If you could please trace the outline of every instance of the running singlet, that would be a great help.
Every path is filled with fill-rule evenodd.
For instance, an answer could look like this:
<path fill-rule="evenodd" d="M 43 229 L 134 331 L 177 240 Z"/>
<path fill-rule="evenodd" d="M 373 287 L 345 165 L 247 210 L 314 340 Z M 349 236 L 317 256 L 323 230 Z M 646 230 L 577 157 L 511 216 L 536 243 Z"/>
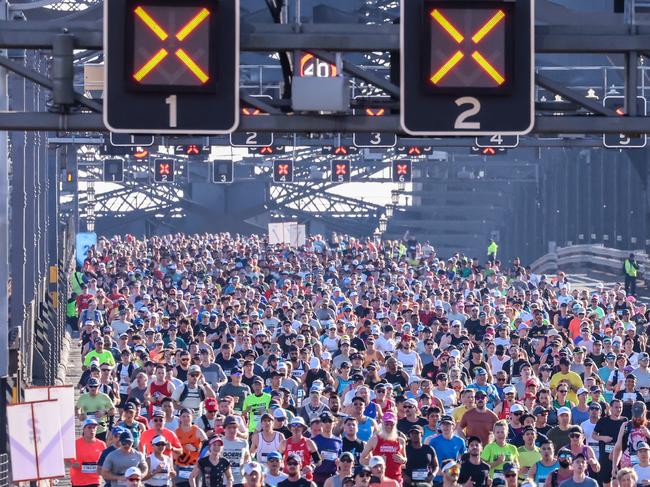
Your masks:
<path fill-rule="evenodd" d="M 358 430 L 357 437 L 361 440 L 365 442 L 369 440 L 372 435 L 373 430 L 372 426 L 372 422 L 369 417 L 364 420 L 366 421 L 358 421 Z"/>
<path fill-rule="evenodd" d="M 256 454 L 257 461 L 263 464 L 267 464 L 267 458 L 268 454 L 275 451 L 279 451 L 279 447 L 284 436 L 279 432 L 275 431 L 273 433 L 274 435 L 272 440 L 267 442 L 264 437 L 262 432 L 255 433 L 258 435 L 258 445 L 257 449 Z"/>
<path fill-rule="evenodd" d="M 502 405 L 502 409 L 499 415 L 498 416 L 499 420 L 509 419 L 510 411 L 510 405 L 507 401 L 503 401 Z"/>
<path fill-rule="evenodd" d="M 176 461 L 177 465 L 186 466 L 194 465 L 198 461 L 202 440 L 198 437 L 197 432 L 200 428 L 193 424 L 188 431 L 183 431 L 180 427 L 176 429 L 175 433 L 183 447 L 186 445 L 192 445 L 197 449 L 194 451 L 189 451 L 184 449 L 182 453 L 177 457 Z"/>
<path fill-rule="evenodd" d="M 293 453 L 299 455 L 302 460 L 302 465 L 311 465 L 311 454 L 307 443 L 307 439 L 303 438 L 296 443 L 292 438 L 288 438 L 286 442 L 285 453 L 284 451 L 285 473 L 287 467 L 286 463 L 289 455 Z M 313 475 L 311 473 L 304 477 L 308 480 L 313 480 Z"/>
<path fill-rule="evenodd" d="M 402 471 L 403 465 L 397 462 L 393 459 L 393 455 L 399 453 L 401 447 L 398 440 L 389 440 L 383 439 L 380 435 L 377 438 L 377 443 L 372 454 L 384 457 L 386 464 L 386 470 L 385 472 L 386 476 L 392 478 L 398 482 L 402 482 Z"/>
<path fill-rule="evenodd" d="M 152 400 L 153 404 L 159 405 L 164 397 L 171 397 L 168 391 L 169 387 L 168 385 L 168 381 L 166 381 L 161 385 L 157 385 L 154 381 L 150 385 L 150 393 Z"/>
<path fill-rule="evenodd" d="M 535 476 L 534 481 L 538 487 L 544 487 L 546 480 L 551 473 L 555 470 L 559 468 L 559 462 L 556 462 L 550 466 L 544 466 L 542 462 L 538 461 L 536 464 L 536 472 Z"/>

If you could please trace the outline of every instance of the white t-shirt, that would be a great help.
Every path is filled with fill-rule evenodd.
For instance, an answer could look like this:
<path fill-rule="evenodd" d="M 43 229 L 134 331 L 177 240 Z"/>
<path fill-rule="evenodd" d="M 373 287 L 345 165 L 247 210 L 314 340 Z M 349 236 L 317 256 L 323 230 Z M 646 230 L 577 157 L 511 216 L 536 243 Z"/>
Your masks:
<path fill-rule="evenodd" d="M 633 468 L 637 475 L 639 484 L 646 483 L 650 482 L 650 465 L 645 467 L 643 467 L 639 465 L 635 465 Z"/>

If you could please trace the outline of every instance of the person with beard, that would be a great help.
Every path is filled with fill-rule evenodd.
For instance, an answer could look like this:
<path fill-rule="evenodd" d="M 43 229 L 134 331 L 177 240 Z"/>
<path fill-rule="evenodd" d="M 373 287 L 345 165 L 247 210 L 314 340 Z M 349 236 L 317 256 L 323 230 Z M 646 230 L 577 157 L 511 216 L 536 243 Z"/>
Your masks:
<path fill-rule="evenodd" d="M 650 438 L 650 431 L 647 426 L 646 409 L 645 402 L 637 401 L 631 406 L 631 419 L 620 428 L 614 449 L 612 455 L 612 475 L 615 476 L 619 467 L 620 460 L 620 468 L 631 467 L 638 464 L 637 445 L 641 442 L 647 442 Z"/>
<path fill-rule="evenodd" d="M 473 487 L 488 487 L 490 465 L 481 459 L 481 454 L 483 450 L 483 446 L 480 438 L 476 436 L 468 437 L 467 443 L 468 447 L 468 453 L 464 455 L 462 460 L 459 478 L 458 482 L 464 486 L 470 480 Z"/>
<path fill-rule="evenodd" d="M 414 425 L 409 428 L 408 434 L 409 440 L 406 446 L 406 453 L 407 461 L 403 472 L 404 478 L 404 485 L 409 485 L 416 486 L 422 483 L 430 483 L 438 469 L 438 463 L 436 453 L 432 447 L 422 443 L 423 428 L 417 425 Z"/>
<path fill-rule="evenodd" d="M 487 395 L 483 391 L 479 390 L 475 392 L 476 407 L 466 412 L 463 416 L 457 427 L 457 431 L 459 435 L 468 437 L 473 436 L 478 436 L 482 442 L 487 444 L 491 432 L 494 426 L 499 419 L 492 411 L 486 408 Z"/>
<path fill-rule="evenodd" d="M 574 456 L 572 463 L 572 478 L 568 479 L 562 483 L 563 487 L 597 487 L 598 485 L 594 479 L 588 476 L 588 461 L 583 453 L 579 453 Z"/>
<path fill-rule="evenodd" d="M 559 467 L 548 475 L 544 484 L 544 487 L 557 487 L 566 480 L 570 479 L 573 473 L 572 469 L 573 455 L 569 449 L 561 449 L 558 453 L 558 459 Z"/>

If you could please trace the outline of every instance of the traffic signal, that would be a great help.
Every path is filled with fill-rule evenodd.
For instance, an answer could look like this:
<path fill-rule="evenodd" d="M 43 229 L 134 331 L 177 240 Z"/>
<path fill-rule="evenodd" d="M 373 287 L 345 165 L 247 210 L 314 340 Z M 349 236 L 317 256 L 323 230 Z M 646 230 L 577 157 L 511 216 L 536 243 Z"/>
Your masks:
<path fill-rule="evenodd" d="M 343 146 L 345 145 L 335 146 L 327 145 L 322 147 L 322 153 L 325 155 L 330 155 L 342 157 L 354 154 L 358 154 L 359 148 L 355 146 Z"/>
<path fill-rule="evenodd" d="M 174 182 L 174 175 L 175 177 L 174 168 L 174 159 L 154 159 L 154 181 L 164 183 L 170 183 Z"/>
<path fill-rule="evenodd" d="M 105 66 L 104 123 L 113 132 L 144 133 L 211 134 L 232 132 L 239 123 L 239 0 L 106 0 L 104 4 L 104 62 Z"/>
<path fill-rule="evenodd" d="M 234 164 L 232 160 L 214 160 L 212 166 L 213 166 L 212 179 L 214 183 L 222 184 L 227 183 L 232 183 L 234 179 Z"/>
<path fill-rule="evenodd" d="M 534 17 L 533 0 L 458 2 L 446 0 L 410 0 L 401 2 L 400 111 L 403 130 L 412 135 L 485 135 L 498 133 L 505 135 L 526 134 L 532 129 L 534 122 L 533 74 L 534 68 L 534 40 L 533 35 Z"/>
<path fill-rule="evenodd" d="M 248 153 L 252 155 L 274 155 L 278 153 L 284 153 L 284 146 L 276 146 L 271 145 L 267 146 L 258 147 L 254 146 L 248 146 Z"/>
<path fill-rule="evenodd" d="M 330 176 L 330 181 L 342 183 L 343 182 L 350 182 L 351 178 L 351 160 L 330 160 L 331 171 Z"/>
<path fill-rule="evenodd" d="M 294 171 L 293 170 L 293 161 L 289 160 L 276 160 L 273 164 L 273 181 L 277 183 L 288 183 L 293 182 Z"/>
<path fill-rule="evenodd" d="M 103 162 L 103 182 L 124 182 L 124 161 L 121 159 L 105 159 Z"/>
<path fill-rule="evenodd" d="M 392 160 L 392 182 L 401 182 L 408 183 L 412 181 L 412 164 L 411 160 Z"/>

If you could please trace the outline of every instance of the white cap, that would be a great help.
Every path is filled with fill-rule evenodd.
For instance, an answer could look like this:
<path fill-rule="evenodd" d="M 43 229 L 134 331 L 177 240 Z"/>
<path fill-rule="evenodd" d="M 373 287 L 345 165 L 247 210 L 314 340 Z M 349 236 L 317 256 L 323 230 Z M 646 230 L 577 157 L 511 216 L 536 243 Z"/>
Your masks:
<path fill-rule="evenodd" d="M 167 441 L 165 437 L 161 435 L 156 435 L 152 440 L 151 444 L 154 445 L 160 443 L 167 443 Z"/>
<path fill-rule="evenodd" d="M 561 407 L 557 409 L 557 416 L 559 416 L 563 414 L 566 414 L 571 415 L 571 410 L 567 407 Z"/>
<path fill-rule="evenodd" d="M 461 352 L 459 350 L 455 349 L 448 354 L 452 357 L 457 358 L 459 358 L 461 356 Z"/>
<path fill-rule="evenodd" d="M 325 351 L 321 353 L 321 357 L 319 357 L 323 360 L 331 360 L 331 354 L 327 351 Z"/>
<path fill-rule="evenodd" d="M 579 396 L 580 395 L 584 393 L 588 393 L 588 390 L 585 388 L 579 388 L 576 394 Z"/>
<path fill-rule="evenodd" d="M 383 457 L 381 456 L 372 456 L 370 459 L 368 464 L 370 468 L 372 468 L 378 465 L 385 465 L 385 461 Z"/>
<path fill-rule="evenodd" d="M 262 475 L 263 471 L 262 465 L 260 463 L 256 462 L 250 462 L 246 464 L 245 464 L 243 468 L 243 471 L 245 475 L 250 475 L 254 472 L 258 472 L 258 474 Z"/>
<path fill-rule="evenodd" d="M 506 386 L 503 390 L 504 394 L 515 393 L 516 393 L 516 389 L 514 386 L 510 385 L 508 386 Z"/>
<path fill-rule="evenodd" d="M 141 479 L 142 478 L 142 474 L 141 470 L 137 467 L 133 466 L 135 467 L 131 467 L 126 470 L 124 475 L 127 479 L 131 477 L 137 476 Z"/>
<path fill-rule="evenodd" d="M 510 411 L 511 413 L 522 412 L 524 411 L 524 407 L 520 404 L 516 403 L 510 407 Z"/>

